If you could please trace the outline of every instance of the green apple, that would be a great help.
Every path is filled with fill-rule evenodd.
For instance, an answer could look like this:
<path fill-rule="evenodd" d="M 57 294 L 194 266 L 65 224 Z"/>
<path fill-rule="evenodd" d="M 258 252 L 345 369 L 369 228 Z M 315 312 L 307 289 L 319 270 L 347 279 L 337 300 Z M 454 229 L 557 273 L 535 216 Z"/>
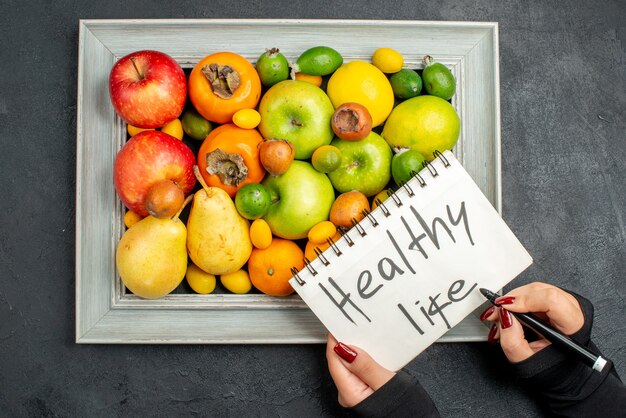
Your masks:
<path fill-rule="evenodd" d="M 354 190 L 360 191 L 367 196 L 373 196 L 385 188 L 391 178 L 391 170 L 392 150 L 384 139 L 373 131 L 365 139 L 356 142 L 346 141 L 337 138 L 330 143 L 340 149 L 342 158 L 339 168 L 327 174 L 335 189 L 342 193 Z"/>
<path fill-rule="evenodd" d="M 273 234 L 286 239 L 298 239 L 306 237 L 310 228 L 319 222 L 327 220 L 335 197 L 333 188 L 331 183 L 326 175 L 315 170 L 311 164 L 307 162 L 295 160 L 284 174 L 277 176 L 268 176 L 262 183 L 269 191 L 272 202 L 268 211 L 263 218 L 269 225 Z"/>
<path fill-rule="evenodd" d="M 287 140 L 293 144 L 295 149 L 295 158 L 301 160 L 310 158 L 313 152 L 319 147 L 330 143 L 334 135 L 331 126 L 331 118 L 334 112 L 334 108 L 330 100 L 323 90 L 308 82 L 293 80 L 285 80 L 274 85 L 265 93 L 259 105 L 259 112 L 261 116 L 261 122 L 258 128 L 264 138 L 274 138 Z"/>

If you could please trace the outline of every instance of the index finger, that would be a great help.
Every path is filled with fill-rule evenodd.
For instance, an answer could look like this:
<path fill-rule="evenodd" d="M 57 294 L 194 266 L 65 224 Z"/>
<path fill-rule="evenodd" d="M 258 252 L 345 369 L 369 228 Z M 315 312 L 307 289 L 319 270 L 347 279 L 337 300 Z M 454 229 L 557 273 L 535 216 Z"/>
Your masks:
<path fill-rule="evenodd" d="M 351 372 L 341 361 L 333 349 L 334 346 L 337 345 L 337 340 L 330 334 L 328 334 L 328 341 L 326 347 L 326 359 L 328 362 L 328 370 L 339 392 L 342 393 L 348 392 L 357 387 L 365 386 L 365 383 Z"/>
<path fill-rule="evenodd" d="M 543 286 L 536 286 L 528 285 L 515 289 L 507 294 L 506 297 L 512 297 L 514 300 L 509 299 L 503 306 L 508 310 L 512 312 L 524 313 L 528 312 L 545 314 L 549 320 L 551 324 L 565 334 L 570 335 L 581 329 L 584 323 L 584 317 L 578 301 L 570 294 L 554 286 L 542 284 Z"/>

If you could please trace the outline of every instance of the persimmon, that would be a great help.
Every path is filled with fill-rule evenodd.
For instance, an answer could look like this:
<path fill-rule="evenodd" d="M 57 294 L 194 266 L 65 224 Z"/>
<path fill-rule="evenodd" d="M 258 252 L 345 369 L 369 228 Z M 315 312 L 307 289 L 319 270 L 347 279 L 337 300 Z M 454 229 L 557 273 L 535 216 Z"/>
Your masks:
<path fill-rule="evenodd" d="M 343 103 L 335 111 L 331 120 L 331 126 L 335 135 L 342 139 L 349 141 L 358 141 L 363 139 L 368 136 L 372 128 L 372 118 L 366 107 L 358 103 Z"/>
<path fill-rule="evenodd" d="M 270 174 L 275 175 L 284 174 L 289 168 L 295 157 L 295 153 L 293 145 L 288 140 L 266 139 L 259 147 L 260 159 L 263 166 Z"/>
<path fill-rule="evenodd" d="M 157 218 L 170 218 L 175 215 L 183 204 L 185 199 L 185 193 L 174 182 L 168 179 L 158 181 L 148 189 L 145 205 L 149 214 Z"/>
<path fill-rule="evenodd" d="M 251 282 L 257 289 L 266 294 L 272 296 L 286 296 L 290 294 L 294 291 L 289 282 L 292 276 L 291 267 L 294 267 L 300 270 L 304 267 L 304 253 L 297 244 L 289 240 L 278 238 L 274 238 L 269 246 L 264 249 L 254 248 L 248 262 L 248 270 Z"/>
<path fill-rule="evenodd" d="M 197 161 L 200 172 L 208 186 L 219 187 L 228 193 L 231 198 L 235 196 L 238 190 L 247 183 L 260 183 L 266 173 L 260 161 L 258 145 L 264 141 L 262 137 L 256 129 L 243 129 L 231 124 L 225 124 L 211 131 L 202 144 L 198 152 Z"/>
<path fill-rule="evenodd" d="M 353 218 L 357 222 L 364 218 L 363 210 L 370 211 L 370 205 L 366 196 L 361 192 L 354 190 L 340 194 L 332 205 L 329 217 L 331 222 L 337 226 L 341 226 L 349 228 L 352 227 Z"/>
<path fill-rule="evenodd" d="M 261 82 L 257 72 L 252 64 L 242 56 L 231 52 L 219 52 L 210 55 L 201 60 L 193 69 L 189 77 L 188 86 L 189 97 L 199 114 L 208 120 L 220 124 L 228 123 L 232 120 L 232 116 L 240 109 L 254 109 L 258 103 L 261 95 Z"/>

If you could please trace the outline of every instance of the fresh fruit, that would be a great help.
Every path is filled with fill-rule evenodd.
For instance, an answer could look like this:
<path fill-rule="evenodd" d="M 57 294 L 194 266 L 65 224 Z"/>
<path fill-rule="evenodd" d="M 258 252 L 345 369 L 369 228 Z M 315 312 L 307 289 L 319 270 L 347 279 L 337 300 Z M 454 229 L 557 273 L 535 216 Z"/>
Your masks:
<path fill-rule="evenodd" d="M 160 298 L 168 294 L 180 284 L 185 276 L 187 268 L 187 251 L 185 246 L 187 235 L 187 231 L 184 224 L 176 215 L 172 218 L 159 219 L 151 216 L 144 218 L 124 233 L 118 245 L 116 253 L 116 266 L 121 279 L 125 286 L 137 296 L 148 299 Z"/>
<path fill-rule="evenodd" d="M 323 173 L 328 173 L 333 171 L 338 168 L 341 164 L 341 151 L 336 147 L 332 145 L 323 145 L 315 150 L 312 156 L 311 161 L 314 168 L 319 171 Z"/>
<path fill-rule="evenodd" d="M 237 191 L 235 199 L 235 205 L 240 215 L 249 220 L 253 220 L 261 217 L 268 211 L 271 201 L 269 193 L 263 184 L 256 183 L 251 183 L 245 185 Z"/>
<path fill-rule="evenodd" d="M 333 105 L 338 108 L 342 103 L 353 102 L 359 103 L 367 108 L 372 118 L 372 122 L 373 126 L 377 126 L 383 123 L 392 110 L 394 103 L 394 97 L 392 88 L 386 76 L 377 68 L 371 64 L 363 61 L 352 61 L 343 65 L 330 77 L 327 87 L 327 93 Z"/>
<path fill-rule="evenodd" d="M 327 95 L 319 88 L 307 82 L 294 80 L 285 80 L 273 86 L 265 93 L 259 105 L 259 112 L 261 116 L 261 122 L 258 128 L 264 138 L 275 138 L 289 140 L 294 146 L 296 159 L 306 159 L 310 158 L 314 150 L 320 146 L 329 144 L 333 136 L 330 122 L 334 109 Z"/>
<path fill-rule="evenodd" d="M 460 121 L 456 112 L 450 103 L 436 96 L 423 95 L 409 99 L 396 106 L 385 124 L 382 134 L 383 138 L 393 147 L 414 149 L 424 156 L 429 161 L 434 158 L 433 153 L 436 149 L 441 152 L 452 149 L 457 142 L 460 130 Z"/>
<path fill-rule="evenodd" d="M 314 169 L 310 163 L 295 160 L 287 172 L 279 176 L 269 176 L 263 182 L 270 194 L 272 203 L 264 218 L 269 225 L 274 235 L 289 239 L 298 239 L 306 237 L 310 228 L 323 220 L 327 220 L 334 197 L 334 190 L 327 176 Z"/>
<path fill-rule="evenodd" d="M 143 219 L 143 217 L 135 212 L 131 210 L 127 210 L 124 216 L 124 223 L 127 228 L 131 227 L 142 219 Z"/>
<path fill-rule="evenodd" d="M 330 247 L 330 242 L 326 241 L 316 244 L 308 240 L 305 246 L 304 256 L 310 261 L 314 260 L 317 256 L 315 249 L 317 249 L 322 252 Z M 342 235 L 338 231 L 332 236 L 331 241 L 336 242 L 341 239 Z"/>
<path fill-rule="evenodd" d="M 145 205 L 147 192 L 156 182 L 166 179 L 174 181 L 183 191 L 185 195 L 191 192 L 196 182 L 193 172 L 195 157 L 189 147 L 182 142 L 160 131 L 150 130 L 139 133 L 131 138 L 118 153 L 115 159 L 113 168 L 115 189 L 124 204 L 130 209 L 142 216 L 148 215 Z"/>
<path fill-rule="evenodd" d="M 161 132 L 168 134 L 177 139 L 182 141 L 183 135 L 183 130 L 181 121 L 178 119 L 174 119 L 166 124 L 161 128 Z"/>
<path fill-rule="evenodd" d="M 322 221 L 311 228 L 308 234 L 308 238 L 311 243 L 316 244 L 321 244 L 326 242 L 328 238 L 332 238 L 336 234 L 337 230 L 336 226 L 330 221 Z"/>
<path fill-rule="evenodd" d="M 197 163 L 203 178 L 209 186 L 218 187 L 226 191 L 230 197 L 234 197 L 237 191 L 246 184 L 253 183 L 259 183 L 266 173 L 260 161 L 258 146 L 264 141 L 259 132 L 253 129 L 243 129 L 231 124 L 225 124 L 211 131 L 202 144 L 198 152 Z"/>
<path fill-rule="evenodd" d="M 265 86 L 270 87 L 279 82 L 285 80 L 289 77 L 289 64 L 284 55 L 276 48 L 266 49 L 266 50 L 258 59 L 255 66 L 261 82 Z"/>
<path fill-rule="evenodd" d="M 372 201 L 371 205 L 371 209 L 373 210 L 380 205 L 380 203 L 385 201 L 389 196 L 391 192 L 391 190 L 387 189 L 382 190 L 382 191 L 375 195 Z"/>
<path fill-rule="evenodd" d="M 372 118 L 366 107 L 358 103 L 345 103 L 337 107 L 331 119 L 331 126 L 335 135 L 341 139 L 352 141 L 358 141 L 368 136 L 372 128 Z"/>
<path fill-rule="evenodd" d="M 341 66 L 343 62 L 343 58 L 340 53 L 332 48 L 325 46 L 317 46 L 304 51 L 298 58 L 296 62 L 293 66 L 293 71 L 296 73 L 300 72 L 311 75 L 320 76 L 331 74 Z"/>
<path fill-rule="evenodd" d="M 150 215 L 159 218 L 170 218 L 178 211 L 184 202 L 185 198 L 184 192 L 172 181 L 168 179 L 163 179 L 153 184 L 148 190 L 145 203 L 146 209 Z"/>
<path fill-rule="evenodd" d="M 193 263 L 206 272 L 211 274 L 220 275 L 234 272 L 238 270 L 245 264 L 249 257 L 252 249 L 249 233 L 249 222 L 239 215 L 233 201 L 225 191 L 217 187 L 209 187 L 204 181 L 196 168 L 196 175 L 202 185 L 202 189 L 196 192 L 193 201 L 187 224 L 188 235 L 187 240 L 187 251 Z"/>
<path fill-rule="evenodd" d="M 295 242 L 275 237 L 267 248 L 263 249 L 255 248 L 250 256 L 248 263 L 249 276 L 252 283 L 257 289 L 266 294 L 272 296 L 286 296 L 290 294 L 294 291 L 289 282 L 292 276 L 291 268 L 294 267 L 300 270 L 304 267 L 303 256 L 303 252 Z"/>
<path fill-rule="evenodd" d="M 389 181 L 391 176 L 390 171 L 392 151 L 383 138 L 372 131 L 364 140 L 353 142 L 336 139 L 330 144 L 340 149 L 342 156 L 341 164 L 337 169 L 327 174 L 333 186 L 341 193 L 357 190 L 368 196 L 373 196 L 383 189 Z"/>
<path fill-rule="evenodd" d="M 260 249 L 264 249 L 268 247 L 271 243 L 273 238 L 271 230 L 269 226 L 265 220 L 261 219 L 257 219 L 252 222 L 250 229 L 250 236 L 253 246 Z"/>
<path fill-rule="evenodd" d="M 201 294 L 209 294 L 213 292 L 216 286 L 216 276 L 212 274 L 205 272 L 195 265 L 190 263 L 187 267 L 186 276 L 187 282 L 194 292 Z"/>
<path fill-rule="evenodd" d="M 112 67 L 109 78 L 109 89 L 111 101 L 116 112 L 125 122 L 139 128 L 157 128 L 178 117 L 181 113 L 185 104 L 187 92 L 185 75 L 180 65 L 168 55 L 161 52 L 144 50 L 131 53 L 118 60 Z"/>
<path fill-rule="evenodd" d="M 445 100 L 449 100 L 454 95 L 456 87 L 455 78 L 449 69 L 443 64 L 435 62 L 432 57 L 427 55 L 424 58 L 425 67 L 422 73 L 422 78 L 424 83 L 424 87 L 428 94 L 439 97 Z"/>
<path fill-rule="evenodd" d="M 255 68 L 243 56 L 230 52 L 218 52 L 203 58 L 193 69 L 189 77 L 189 96 L 195 108 L 202 116 L 210 121 L 221 124 L 230 123 L 235 112 L 241 109 L 255 108 L 260 98 L 261 92 L 261 82 Z"/>
<path fill-rule="evenodd" d="M 267 139 L 259 145 L 259 154 L 261 163 L 267 172 L 273 175 L 279 175 L 285 173 L 289 168 L 294 159 L 295 155 L 294 147 L 288 140 Z"/>
<path fill-rule="evenodd" d="M 365 195 L 358 191 L 354 190 L 340 194 L 332 205 L 330 213 L 330 221 L 335 225 L 349 228 L 352 227 L 353 220 L 357 222 L 364 218 L 364 214 L 363 211 L 370 211 L 370 206 L 369 201 Z"/>
<path fill-rule="evenodd" d="M 391 48 L 378 48 L 374 53 L 372 57 L 372 64 L 384 73 L 395 73 L 401 70 L 404 63 L 403 56 L 397 51 Z"/>
<path fill-rule="evenodd" d="M 410 149 L 404 149 L 394 155 L 392 159 L 391 170 L 394 181 L 398 186 L 402 186 L 406 182 L 412 178 L 414 174 L 420 172 L 423 166 L 425 159 L 418 151 Z"/>
<path fill-rule="evenodd" d="M 136 135 L 137 134 L 146 130 L 152 130 L 155 128 L 140 128 L 127 124 L 127 130 L 129 134 L 131 137 Z"/>
<path fill-rule="evenodd" d="M 243 129 L 253 129 L 257 127 L 261 120 L 260 114 L 254 109 L 242 109 L 235 112 L 232 120 L 235 125 Z"/>
<path fill-rule="evenodd" d="M 238 294 L 245 294 L 249 292 L 252 288 L 252 284 L 250 280 L 248 272 L 245 270 L 241 269 L 232 273 L 224 274 L 220 276 L 220 280 L 222 284 L 225 288 L 233 293 Z"/>
<path fill-rule="evenodd" d="M 183 129 L 186 134 L 190 137 L 196 140 L 204 140 L 211 131 L 212 130 L 212 126 L 210 122 L 199 114 L 195 109 L 190 109 L 185 111 L 183 115 L 181 120 Z"/>
<path fill-rule="evenodd" d="M 419 95 L 422 89 L 422 79 L 416 71 L 409 69 L 402 69 L 390 77 L 390 82 L 395 96 L 400 99 L 408 99 Z"/>
<path fill-rule="evenodd" d="M 317 87 L 321 87 L 322 83 L 323 80 L 321 76 L 311 75 L 298 72 L 299 73 L 295 73 L 295 80 L 297 80 L 311 83 Z"/>

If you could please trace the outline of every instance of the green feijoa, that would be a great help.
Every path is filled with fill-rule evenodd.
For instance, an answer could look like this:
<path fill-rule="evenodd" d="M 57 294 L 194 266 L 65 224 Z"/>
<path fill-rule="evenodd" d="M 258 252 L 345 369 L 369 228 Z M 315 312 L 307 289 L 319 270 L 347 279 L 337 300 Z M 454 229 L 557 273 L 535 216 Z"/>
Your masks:
<path fill-rule="evenodd" d="M 235 198 L 235 205 L 237 210 L 241 216 L 247 219 L 252 220 L 259 218 L 266 214 L 272 202 L 270 194 L 266 187 L 261 184 L 255 183 L 249 183 L 240 188 L 237 192 Z"/>
<path fill-rule="evenodd" d="M 279 82 L 285 80 L 289 77 L 289 64 L 284 55 L 280 52 L 278 48 L 272 48 L 265 51 L 258 59 L 255 66 L 261 82 L 264 86 L 270 87 Z"/>
<path fill-rule="evenodd" d="M 211 131 L 212 127 L 211 123 L 203 117 L 194 109 L 188 109 L 183 115 L 181 119 L 183 131 L 190 137 L 194 139 L 199 141 L 204 140 Z"/>
<path fill-rule="evenodd" d="M 449 100 L 454 95 L 456 86 L 455 78 L 449 69 L 443 64 L 435 62 L 432 57 L 427 55 L 424 58 L 425 67 L 422 74 L 422 78 L 425 90 L 430 95 L 439 97 L 445 100 Z"/>
<path fill-rule="evenodd" d="M 343 58 L 340 53 L 332 48 L 325 46 L 317 46 L 307 50 L 300 55 L 293 67 L 294 72 L 300 72 L 311 75 L 324 76 L 332 73 L 343 64 Z"/>
<path fill-rule="evenodd" d="M 425 160 L 424 156 L 416 150 L 408 149 L 401 150 L 393 156 L 391 164 L 391 170 L 392 176 L 396 184 L 400 186 L 412 178 L 414 174 L 419 172 L 423 168 L 423 164 Z"/>
<path fill-rule="evenodd" d="M 395 96 L 401 99 L 408 99 L 419 95 L 422 89 L 422 79 L 416 71 L 409 69 L 403 69 L 398 72 L 393 74 L 390 78 L 390 82 Z"/>

